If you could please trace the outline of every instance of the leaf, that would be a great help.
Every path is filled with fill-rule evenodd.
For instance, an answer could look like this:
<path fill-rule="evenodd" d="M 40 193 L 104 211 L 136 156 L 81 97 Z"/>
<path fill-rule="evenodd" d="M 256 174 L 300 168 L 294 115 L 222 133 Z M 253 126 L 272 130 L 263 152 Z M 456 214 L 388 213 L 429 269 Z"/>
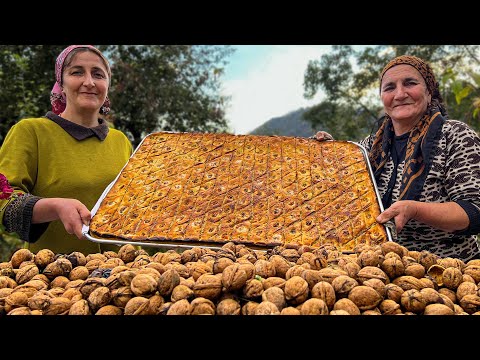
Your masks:
<path fill-rule="evenodd" d="M 472 90 L 473 89 L 469 86 L 462 88 L 457 94 L 456 92 L 455 97 L 457 104 L 460 104 L 463 99 L 469 95 Z"/>

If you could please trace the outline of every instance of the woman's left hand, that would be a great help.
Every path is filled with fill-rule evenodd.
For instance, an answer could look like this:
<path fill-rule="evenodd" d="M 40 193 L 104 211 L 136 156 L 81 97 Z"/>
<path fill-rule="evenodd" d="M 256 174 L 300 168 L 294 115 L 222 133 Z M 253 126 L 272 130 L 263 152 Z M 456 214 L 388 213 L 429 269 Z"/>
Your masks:
<path fill-rule="evenodd" d="M 394 219 L 396 227 L 396 231 L 400 232 L 408 221 L 416 216 L 418 211 L 417 206 L 417 202 L 410 200 L 402 200 L 394 203 L 387 209 L 379 215 L 376 219 L 379 223 L 386 223 L 389 219 Z"/>

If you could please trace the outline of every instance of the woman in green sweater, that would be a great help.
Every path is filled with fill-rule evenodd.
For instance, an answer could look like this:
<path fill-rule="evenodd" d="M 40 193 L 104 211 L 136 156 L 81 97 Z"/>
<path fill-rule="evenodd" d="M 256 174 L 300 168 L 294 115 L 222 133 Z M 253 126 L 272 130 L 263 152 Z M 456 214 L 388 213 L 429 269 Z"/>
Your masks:
<path fill-rule="evenodd" d="M 52 109 L 44 117 L 23 119 L 10 129 L 0 150 L 0 173 L 4 174 L 15 191 L 15 195 L 5 200 L 0 200 L 0 219 L 8 232 L 16 232 L 33 253 L 45 247 L 56 253 L 70 253 L 78 250 L 86 254 L 101 251 L 99 244 L 89 241 L 82 236 L 82 224 L 88 225 L 91 217 L 90 211 L 104 190 L 125 165 L 133 151 L 131 143 L 123 133 L 109 127 L 99 114 L 106 115 L 110 109 L 110 102 L 107 96 L 111 77 L 111 71 L 108 61 L 97 48 L 89 45 L 72 45 L 63 50 L 56 60 L 56 82 L 51 94 Z"/>

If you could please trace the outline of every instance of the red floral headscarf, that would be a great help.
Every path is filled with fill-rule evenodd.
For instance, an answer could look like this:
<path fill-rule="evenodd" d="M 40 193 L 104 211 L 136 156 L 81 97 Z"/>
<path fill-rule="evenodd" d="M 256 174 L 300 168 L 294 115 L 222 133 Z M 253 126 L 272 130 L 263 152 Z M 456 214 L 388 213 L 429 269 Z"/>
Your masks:
<path fill-rule="evenodd" d="M 98 49 L 90 45 L 71 45 L 64 49 L 56 59 L 55 70 L 56 81 L 50 95 L 50 101 L 52 105 L 52 111 L 57 115 L 61 113 L 65 110 L 66 104 L 66 99 L 64 94 L 62 90 L 62 77 L 64 64 L 65 60 L 71 51 L 78 48 L 85 48 L 91 50 L 101 57 L 105 64 L 106 65 L 109 78 L 109 82 L 111 78 L 111 71 L 110 66 L 108 61 Z M 100 114 L 105 115 L 110 111 L 110 101 L 107 95 L 104 103 L 100 109 Z"/>

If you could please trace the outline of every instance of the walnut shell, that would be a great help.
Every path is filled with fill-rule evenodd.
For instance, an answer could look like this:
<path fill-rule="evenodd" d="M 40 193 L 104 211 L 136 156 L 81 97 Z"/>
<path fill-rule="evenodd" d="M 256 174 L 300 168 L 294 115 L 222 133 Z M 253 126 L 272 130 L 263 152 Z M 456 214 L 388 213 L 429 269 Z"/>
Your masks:
<path fill-rule="evenodd" d="M 465 268 L 464 267 L 463 273 L 472 277 L 477 284 L 480 282 L 480 264 L 478 265 L 471 264 L 471 262 L 474 260 L 471 260 Z"/>
<path fill-rule="evenodd" d="M 480 309 L 480 296 L 479 296 L 475 294 L 469 294 L 464 296 L 463 296 L 459 303 L 460 305 L 464 310 L 466 312 L 469 314 L 472 314 L 479 311 Z"/>
<path fill-rule="evenodd" d="M 317 298 L 310 298 L 303 303 L 300 310 L 301 315 L 328 315 L 329 311 L 327 306 L 325 302 L 321 299 Z"/>
<path fill-rule="evenodd" d="M 337 309 L 339 310 L 331 310 L 329 314 L 330 315 L 351 315 L 350 313 L 345 310 L 341 309 Z M 360 312 L 359 313 L 360 315 Z"/>
<path fill-rule="evenodd" d="M 276 277 L 285 278 L 287 272 L 289 268 L 293 266 L 293 264 L 291 263 L 283 257 L 279 255 L 272 255 L 269 259 L 270 263 L 274 265 Z"/>
<path fill-rule="evenodd" d="M 424 287 L 421 281 L 415 277 L 411 276 L 404 275 L 397 278 L 392 281 L 395 285 L 397 285 L 403 289 L 405 291 L 412 289 L 419 290 L 423 288 Z"/>
<path fill-rule="evenodd" d="M 217 305 L 216 311 L 217 315 L 240 315 L 241 311 L 241 307 L 237 300 L 231 299 L 224 299 L 220 301 L 219 301 Z"/>
<path fill-rule="evenodd" d="M 158 291 L 160 295 L 166 297 L 170 297 L 171 294 L 173 290 L 180 282 L 180 277 L 177 271 L 173 269 L 168 269 L 162 274 L 161 275 L 158 281 Z"/>
<path fill-rule="evenodd" d="M 27 261 L 34 259 L 34 255 L 30 250 L 26 249 L 19 249 L 13 253 L 10 259 L 11 264 L 14 269 L 18 269 L 20 266 L 22 262 Z"/>
<path fill-rule="evenodd" d="M 262 282 L 260 280 L 253 278 L 255 279 L 248 279 L 246 283 L 242 291 L 243 291 L 243 295 L 248 299 L 254 299 L 260 297 L 264 291 Z"/>
<path fill-rule="evenodd" d="M 247 276 L 246 272 L 242 269 L 239 264 L 235 263 L 225 268 L 222 274 L 222 284 L 224 288 L 227 292 L 239 290 L 245 285 L 247 280 Z"/>
<path fill-rule="evenodd" d="M 116 306 L 112 305 L 105 305 L 97 310 L 95 314 L 96 315 L 108 315 L 112 316 L 117 315 L 121 315 L 123 314 L 123 310 L 120 308 Z"/>
<path fill-rule="evenodd" d="M 125 244 L 119 249 L 118 253 L 118 257 L 125 263 L 129 263 L 134 261 L 137 255 L 137 250 L 133 245 L 129 244 Z"/>
<path fill-rule="evenodd" d="M 385 272 L 381 269 L 377 267 L 370 266 L 366 266 L 361 269 L 357 274 L 357 278 L 360 284 L 367 280 L 374 278 L 374 279 L 378 279 L 385 283 L 385 284 L 389 283 L 389 278 Z"/>
<path fill-rule="evenodd" d="M 45 315 L 67 315 L 72 305 L 72 303 L 70 299 L 63 297 L 55 297 L 50 300 L 50 302 L 48 306 L 44 308 L 43 313 Z"/>
<path fill-rule="evenodd" d="M 278 287 L 282 289 L 283 291 L 285 284 L 286 280 L 284 278 L 278 277 L 274 276 L 276 277 L 270 277 L 262 281 L 264 291 L 271 287 Z"/>
<path fill-rule="evenodd" d="M 301 311 L 296 308 L 291 306 L 287 307 L 286 307 L 281 310 L 280 315 L 301 315 Z"/>
<path fill-rule="evenodd" d="M 463 281 L 463 275 L 460 269 L 456 267 L 448 267 L 443 271 L 442 276 L 443 285 L 448 288 L 454 290 L 456 290 L 458 287 Z"/>
<path fill-rule="evenodd" d="M 125 308 L 125 307 L 129 300 L 133 298 L 135 296 L 133 292 L 129 286 L 124 286 L 119 288 L 118 288 L 111 291 L 111 298 L 112 296 L 111 302 L 116 306 L 120 308 Z"/>
<path fill-rule="evenodd" d="M 325 281 L 321 281 L 314 285 L 314 286 L 311 290 L 311 297 L 313 298 L 317 298 L 321 299 L 326 303 L 327 307 L 331 310 L 336 301 L 336 296 L 335 291 L 331 283 Z"/>
<path fill-rule="evenodd" d="M 194 299 L 193 299 L 191 303 L 190 302 L 191 308 L 191 315 L 215 315 L 216 310 L 215 308 L 215 304 L 210 300 L 202 297 L 198 297 Z"/>
<path fill-rule="evenodd" d="M 158 284 L 154 277 L 148 274 L 137 274 L 131 281 L 130 287 L 133 293 L 138 296 L 148 297 L 157 291 Z"/>
<path fill-rule="evenodd" d="M 252 279 L 255 275 L 255 267 L 250 261 L 241 263 L 240 259 L 236 262 L 240 265 L 240 269 L 244 271 L 246 271 L 245 272 L 247 276 L 247 280 L 250 279 Z"/>
<path fill-rule="evenodd" d="M 402 313 L 399 303 L 389 299 L 384 299 L 386 300 L 381 301 L 378 307 L 382 315 L 393 315 L 397 314 Z"/>
<path fill-rule="evenodd" d="M 79 287 L 79 291 L 81 292 L 84 299 L 87 299 L 91 292 L 95 290 L 96 288 L 100 287 L 105 286 L 106 282 L 106 279 L 102 278 L 95 277 L 93 278 L 89 278 L 82 282 L 82 283 Z"/>
<path fill-rule="evenodd" d="M 196 282 L 194 286 L 194 293 L 196 297 L 203 297 L 208 299 L 213 300 L 217 299 L 220 295 L 222 290 L 222 281 L 220 277 L 214 275 L 208 274 L 204 274 L 199 277 Z"/>
<path fill-rule="evenodd" d="M 50 280 L 58 276 L 64 276 L 68 277 L 70 272 L 72 269 L 72 265 L 70 261 L 64 258 L 58 258 L 53 262 L 47 265 L 43 271 L 42 273 L 47 276 Z"/>
<path fill-rule="evenodd" d="M 257 275 L 265 279 L 269 277 L 274 277 L 276 274 L 275 266 L 267 260 L 261 260 L 261 259 L 256 261 L 254 265 L 255 267 L 255 275 Z"/>
<path fill-rule="evenodd" d="M 470 282 L 463 282 L 457 287 L 456 292 L 456 299 L 461 300 L 465 295 L 470 294 L 477 294 L 478 290 L 478 286 L 474 283 Z"/>
<path fill-rule="evenodd" d="M 88 278 L 89 274 L 89 270 L 84 266 L 79 266 L 74 268 L 73 268 L 69 275 L 69 280 L 76 280 L 80 279 L 84 280 Z"/>
<path fill-rule="evenodd" d="M 55 253 L 49 249 L 42 249 L 37 252 L 37 253 L 34 258 L 34 261 L 38 268 L 42 269 L 44 268 L 55 260 Z"/>
<path fill-rule="evenodd" d="M 194 296 L 194 291 L 190 288 L 184 285 L 178 284 L 173 290 L 171 294 L 171 300 L 172 302 L 176 302 L 184 299 L 189 300 L 193 298 Z"/>
<path fill-rule="evenodd" d="M 297 261 L 300 257 L 297 250 L 293 249 L 286 249 L 282 251 L 280 255 L 290 262 L 296 263 Z"/>
<path fill-rule="evenodd" d="M 76 251 L 73 252 L 66 256 L 66 259 L 70 261 L 72 265 L 73 269 L 74 268 L 78 266 L 85 266 L 87 262 L 87 258 L 86 257 L 83 253 Z"/>
<path fill-rule="evenodd" d="M 343 298 L 334 303 L 333 309 L 330 313 L 331 315 L 333 311 L 340 310 L 346 311 L 349 315 L 360 315 L 360 310 L 354 302 L 348 298 Z"/>
<path fill-rule="evenodd" d="M 301 266 L 304 264 L 300 265 L 294 265 L 290 267 L 287 271 L 285 275 L 285 279 L 287 280 L 293 277 L 294 276 L 302 276 L 303 272 L 306 270 L 305 267 Z"/>
<path fill-rule="evenodd" d="M 380 247 L 382 251 L 383 254 L 385 255 L 390 252 L 393 252 L 402 257 L 408 254 L 408 250 L 403 246 L 397 243 L 392 241 L 388 241 L 381 244 Z"/>
<path fill-rule="evenodd" d="M 382 298 L 378 292 L 372 288 L 364 285 L 360 285 L 352 288 L 348 295 L 348 299 L 352 301 L 358 308 L 358 309 L 362 311 L 366 310 L 370 310 L 374 308 L 379 305 L 382 300 Z"/>
<path fill-rule="evenodd" d="M 112 297 L 110 291 L 107 287 L 103 286 L 97 288 L 90 293 L 87 300 L 90 308 L 94 312 L 95 312 L 100 308 L 109 304 L 111 300 Z"/>
<path fill-rule="evenodd" d="M 192 308 L 190 304 L 187 299 L 182 299 L 172 304 L 169 308 L 166 314 L 169 315 L 190 315 L 192 311 Z"/>
<path fill-rule="evenodd" d="M 455 313 L 454 311 L 447 306 L 442 304 L 430 304 L 425 307 L 425 309 L 423 313 L 425 315 L 454 315 Z"/>
<path fill-rule="evenodd" d="M 190 274 L 193 278 L 196 281 L 201 275 L 206 274 L 213 274 L 213 269 L 209 267 L 206 263 L 202 262 L 196 262 L 194 266 L 191 269 Z"/>
<path fill-rule="evenodd" d="M 362 285 L 371 287 L 378 292 L 381 297 L 384 298 L 386 294 L 386 284 L 380 280 L 378 279 L 370 279 L 366 281 L 364 281 Z"/>
<path fill-rule="evenodd" d="M 346 275 L 341 275 L 333 279 L 331 286 L 332 285 L 335 291 L 337 298 L 347 297 L 349 293 L 354 287 L 358 286 L 358 282 L 354 279 Z"/>
<path fill-rule="evenodd" d="M 441 288 L 437 290 L 439 294 L 445 296 L 453 303 L 457 303 L 457 299 L 455 291 L 452 290 L 447 288 Z"/>
<path fill-rule="evenodd" d="M 254 311 L 254 315 L 278 315 L 281 313 L 278 309 L 275 304 L 268 301 L 263 301 L 257 306 L 256 306 Z"/>
<path fill-rule="evenodd" d="M 326 268 L 328 264 L 326 259 L 325 258 L 320 256 L 320 257 L 315 254 L 311 252 L 303 252 L 300 257 L 297 261 L 296 263 L 297 265 L 301 265 L 305 263 L 309 264 L 311 269 L 314 270 L 319 270 L 323 268 Z"/>
<path fill-rule="evenodd" d="M 190 270 L 185 265 L 180 263 L 181 262 L 171 262 L 165 265 L 164 266 L 164 270 L 166 271 L 170 269 L 175 270 L 178 274 L 181 277 L 186 278 L 190 277 Z"/>
<path fill-rule="evenodd" d="M 369 266 L 378 267 L 383 263 L 384 259 L 383 253 L 382 255 L 378 253 L 372 249 L 362 251 L 358 256 L 357 261 L 361 268 Z"/>
<path fill-rule="evenodd" d="M 405 267 L 405 268 L 404 272 L 406 276 L 412 276 L 418 279 L 421 279 L 425 274 L 425 268 L 420 264 L 416 263 L 412 263 Z"/>
<path fill-rule="evenodd" d="M 163 306 L 165 302 L 164 298 L 161 296 L 156 294 L 156 295 L 151 296 L 148 300 L 148 301 L 145 312 L 146 315 L 160 315 Z"/>
<path fill-rule="evenodd" d="M 285 287 L 284 291 L 286 300 L 291 304 L 296 305 L 303 303 L 308 297 L 309 293 L 309 288 L 308 284 L 302 277 L 298 276 L 294 276 L 285 282 Z"/>
<path fill-rule="evenodd" d="M 279 311 L 281 311 L 286 305 L 286 300 L 284 292 L 281 288 L 277 287 L 271 287 L 263 291 L 262 296 L 262 301 L 268 301 L 274 303 Z"/>
<path fill-rule="evenodd" d="M 67 277 L 63 276 L 59 276 L 55 278 L 50 282 L 50 286 L 51 288 L 58 287 L 65 288 L 68 284 L 70 281 Z"/>
<path fill-rule="evenodd" d="M 21 307 L 15 308 L 11 310 L 6 314 L 8 315 L 31 315 L 31 312 L 29 308 L 24 306 L 25 307 Z"/>
<path fill-rule="evenodd" d="M 17 284 L 22 284 L 27 282 L 32 279 L 35 275 L 39 274 L 39 270 L 38 268 L 35 264 L 31 264 L 18 269 L 18 270 L 15 277 Z"/>
<path fill-rule="evenodd" d="M 146 314 L 148 307 L 148 299 L 143 297 L 132 297 L 126 304 L 124 310 L 124 315 L 146 315 Z"/>
<path fill-rule="evenodd" d="M 420 291 L 416 289 L 409 289 L 404 292 L 401 297 L 401 305 L 406 311 L 416 313 L 420 313 L 424 311 L 427 303 L 425 299 Z"/>

